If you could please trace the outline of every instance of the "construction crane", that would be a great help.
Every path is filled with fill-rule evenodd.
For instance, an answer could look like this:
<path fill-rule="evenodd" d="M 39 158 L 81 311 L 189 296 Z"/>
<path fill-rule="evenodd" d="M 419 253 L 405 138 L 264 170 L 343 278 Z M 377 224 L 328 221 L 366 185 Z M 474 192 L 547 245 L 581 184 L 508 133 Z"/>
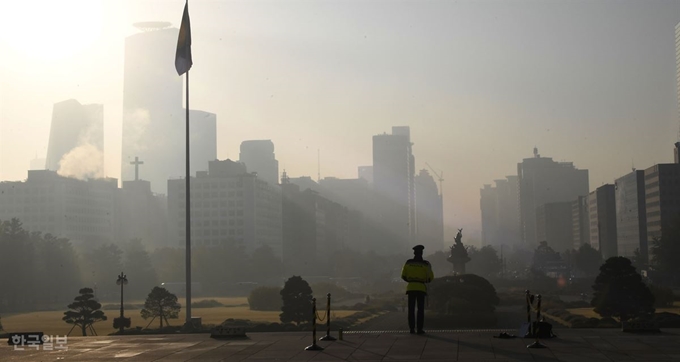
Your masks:
<path fill-rule="evenodd" d="M 444 180 L 443 177 L 443 170 L 438 173 L 435 171 L 433 167 L 426 162 L 426 164 L 437 178 L 439 182 L 439 189 L 440 197 L 443 198 L 443 191 L 442 184 Z"/>

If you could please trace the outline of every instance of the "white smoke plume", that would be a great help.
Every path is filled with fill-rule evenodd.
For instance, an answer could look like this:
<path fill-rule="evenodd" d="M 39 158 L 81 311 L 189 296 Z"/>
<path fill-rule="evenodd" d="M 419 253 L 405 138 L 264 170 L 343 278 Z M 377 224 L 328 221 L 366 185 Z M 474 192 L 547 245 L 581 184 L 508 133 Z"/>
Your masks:
<path fill-rule="evenodd" d="M 62 176 L 75 178 L 83 180 L 91 178 L 104 178 L 104 157 L 103 150 L 104 146 L 103 133 L 103 118 L 101 114 L 103 108 L 94 106 L 88 109 L 95 121 L 91 123 L 87 128 L 81 131 L 79 137 L 78 145 L 62 156 L 57 173 Z"/>
<path fill-rule="evenodd" d="M 60 162 L 60 166 L 57 173 L 62 176 L 75 178 L 83 180 L 91 178 L 100 178 L 104 177 L 103 162 L 103 152 L 97 147 L 91 144 L 84 144 L 73 149 L 63 156 Z"/>

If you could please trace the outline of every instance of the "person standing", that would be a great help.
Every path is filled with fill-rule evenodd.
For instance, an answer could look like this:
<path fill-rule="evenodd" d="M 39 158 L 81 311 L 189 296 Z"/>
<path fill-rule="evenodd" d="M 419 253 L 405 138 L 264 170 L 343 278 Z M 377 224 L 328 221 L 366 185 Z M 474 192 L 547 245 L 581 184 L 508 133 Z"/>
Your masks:
<path fill-rule="evenodd" d="M 426 284 L 431 282 L 434 278 L 434 275 L 430 263 L 423 259 L 423 254 L 424 246 L 418 245 L 413 248 L 415 258 L 407 260 L 402 269 L 401 278 L 408 283 L 406 289 L 406 293 L 408 297 L 408 321 L 411 334 L 424 334 L 423 326 L 424 324 L 424 310 L 425 298 L 427 294 L 427 288 Z M 417 321 L 415 311 L 416 303 L 418 308 L 417 317 Z"/>

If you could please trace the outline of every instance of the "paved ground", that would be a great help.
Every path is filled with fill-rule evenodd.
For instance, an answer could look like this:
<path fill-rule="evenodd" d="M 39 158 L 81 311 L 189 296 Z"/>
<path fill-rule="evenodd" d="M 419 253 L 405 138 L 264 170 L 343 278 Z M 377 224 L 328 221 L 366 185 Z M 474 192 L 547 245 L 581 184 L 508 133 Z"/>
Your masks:
<path fill-rule="evenodd" d="M 68 351 L 53 351 L 33 350 L 15 351 L 12 346 L 0 345 L 0 361 L 138 361 L 143 362 L 152 361 L 330 361 L 490 361 L 635 361 L 680 360 L 680 330 L 671 330 L 657 335 L 633 335 L 614 330 L 564 330 L 559 330 L 559 338 L 543 341 L 548 349 L 529 349 L 525 347 L 530 341 L 523 339 L 494 339 L 499 331 L 433 331 L 423 336 L 412 335 L 405 333 L 373 333 L 369 332 L 347 333 L 343 341 L 319 342 L 326 349 L 319 352 L 305 351 L 304 347 L 311 343 L 311 335 L 307 333 L 250 333 L 248 339 L 236 340 L 214 340 L 203 334 L 162 336 L 122 336 L 76 337 L 68 338 Z"/>

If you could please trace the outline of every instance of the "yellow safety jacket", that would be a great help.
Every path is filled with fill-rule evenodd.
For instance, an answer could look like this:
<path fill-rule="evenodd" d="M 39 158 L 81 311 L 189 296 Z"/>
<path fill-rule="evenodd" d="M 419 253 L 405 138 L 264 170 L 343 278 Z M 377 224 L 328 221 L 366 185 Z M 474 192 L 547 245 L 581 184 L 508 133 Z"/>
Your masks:
<path fill-rule="evenodd" d="M 401 277 L 403 280 L 408 282 L 407 287 L 407 292 L 416 291 L 427 292 L 427 288 L 425 284 L 430 282 L 435 278 L 430 264 L 428 261 L 424 260 L 409 259 L 405 264 L 402 269 Z"/>

